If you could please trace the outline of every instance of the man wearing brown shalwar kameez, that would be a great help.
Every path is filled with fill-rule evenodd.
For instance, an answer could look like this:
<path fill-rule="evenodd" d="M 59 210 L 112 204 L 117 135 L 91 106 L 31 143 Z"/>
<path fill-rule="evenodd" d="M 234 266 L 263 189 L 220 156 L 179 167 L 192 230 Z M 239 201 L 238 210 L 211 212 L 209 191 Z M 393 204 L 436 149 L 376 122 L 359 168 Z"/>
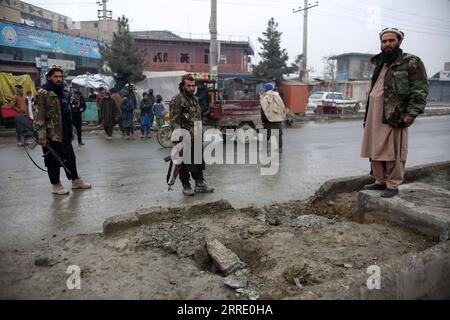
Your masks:
<path fill-rule="evenodd" d="M 364 122 L 364 132 L 360 157 L 369 158 L 371 162 L 372 174 L 376 180 L 374 184 L 364 186 L 368 190 L 383 190 L 382 197 L 390 198 L 398 194 L 398 187 L 403 182 L 408 150 L 408 128 L 414 121 L 416 116 L 423 112 L 428 91 L 428 85 L 424 68 L 419 58 L 403 53 L 399 48 L 404 36 L 403 32 L 396 29 L 385 29 L 380 34 L 382 53 L 371 60 L 377 65 L 375 70 Z M 418 102 L 415 106 L 409 101 Z"/>

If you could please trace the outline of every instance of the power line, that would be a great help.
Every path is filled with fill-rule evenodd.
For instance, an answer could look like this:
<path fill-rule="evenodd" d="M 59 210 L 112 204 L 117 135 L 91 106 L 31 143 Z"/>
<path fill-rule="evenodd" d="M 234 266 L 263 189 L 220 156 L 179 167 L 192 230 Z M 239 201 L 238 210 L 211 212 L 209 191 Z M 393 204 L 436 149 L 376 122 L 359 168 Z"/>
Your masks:
<path fill-rule="evenodd" d="M 439 30 L 425 29 L 419 26 L 415 26 L 404 24 L 402 24 L 402 29 L 418 33 L 420 33 L 439 36 L 450 37 L 450 32 L 446 32 L 445 30 Z M 348 20 L 356 22 L 363 23 L 367 25 L 367 19 L 366 21 L 362 21 L 357 19 L 354 18 L 356 17 L 366 18 L 368 17 L 364 16 L 358 14 L 350 13 L 349 14 L 340 12 L 336 12 L 332 11 L 334 12 L 328 13 L 339 17 L 343 17 Z M 382 19 L 387 21 L 389 23 L 388 19 Z M 325 8 L 325 10 L 330 10 L 326 8 Z M 387 25 L 382 25 L 385 26 L 389 26 Z M 416 29 L 416 28 L 420 28 L 421 29 Z"/>
<path fill-rule="evenodd" d="M 385 7 L 376 5 L 377 7 L 385 9 L 391 11 L 395 11 L 396 13 L 400 13 L 406 15 L 414 16 L 419 17 L 423 19 L 426 19 L 434 21 L 435 20 L 443 21 L 443 22 L 447 23 L 450 21 L 433 17 L 424 16 L 419 14 L 408 12 L 402 10 L 390 8 Z M 363 1 L 358 1 L 361 3 L 363 3 L 369 5 L 374 5 L 374 4 Z"/>
<path fill-rule="evenodd" d="M 431 26 L 415 25 L 409 24 L 410 20 L 398 19 L 397 17 L 387 14 L 383 13 L 380 17 L 387 21 L 391 21 L 395 23 L 402 22 L 407 25 L 414 28 L 427 29 L 428 31 L 435 32 L 445 32 L 449 31 L 450 32 L 450 26 L 446 26 L 449 30 L 445 30 L 441 27 L 435 26 Z M 356 15 L 363 18 L 368 18 L 364 15 L 361 15 L 361 12 L 357 10 L 342 7 L 337 10 L 338 11 L 342 11 L 345 13 L 349 12 L 348 13 L 352 15 L 350 16 L 354 16 Z M 335 9 L 328 6 L 329 10 L 335 10 Z M 403 22 L 407 20 L 407 23 Z M 391 17 L 393 18 L 389 18 L 389 16 Z"/>

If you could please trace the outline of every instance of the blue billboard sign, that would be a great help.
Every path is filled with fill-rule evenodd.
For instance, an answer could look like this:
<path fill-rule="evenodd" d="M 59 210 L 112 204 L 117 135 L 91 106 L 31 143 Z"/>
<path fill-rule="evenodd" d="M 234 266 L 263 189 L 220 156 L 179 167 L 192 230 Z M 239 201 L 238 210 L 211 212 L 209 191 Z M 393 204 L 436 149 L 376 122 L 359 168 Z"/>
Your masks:
<path fill-rule="evenodd" d="M 67 35 L 40 29 L 24 26 L 0 22 L 0 45 L 18 48 L 38 50 L 40 51 L 60 53 L 71 55 L 100 59 L 101 57 L 97 41 Z"/>

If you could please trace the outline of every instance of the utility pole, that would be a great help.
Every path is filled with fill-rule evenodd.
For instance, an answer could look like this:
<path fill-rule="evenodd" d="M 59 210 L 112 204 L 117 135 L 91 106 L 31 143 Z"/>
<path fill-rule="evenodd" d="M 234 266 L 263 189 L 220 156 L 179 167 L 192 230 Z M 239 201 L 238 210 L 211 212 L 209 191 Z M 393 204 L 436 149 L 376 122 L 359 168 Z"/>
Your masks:
<path fill-rule="evenodd" d="M 210 45 L 210 73 L 213 75 L 217 76 L 218 74 L 218 52 L 217 29 L 217 0 L 211 0 L 211 13 L 209 29 L 210 29 L 210 38 L 211 36 Z"/>
<path fill-rule="evenodd" d="M 308 0 L 304 0 L 304 7 L 299 7 L 298 10 L 293 9 L 293 13 L 303 12 L 304 19 L 303 22 L 303 56 L 301 70 L 300 79 L 306 84 L 308 83 L 307 66 L 307 43 L 308 21 L 308 10 L 319 5 L 317 1 L 315 5 L 308 4 Z"/>
<path fill-rule="evenodd" d="M 111 10 L 107 10 L 107 8 L 106 4 L 108 0 L 101 0 L 103 1 L 98 1 L 97 3 L 101 8 L 102 6 L 102 10 L 99 9 L 98 12 L 98 19 L 101 20 L 111 20 L 112 18 L 112 12 Z"/>

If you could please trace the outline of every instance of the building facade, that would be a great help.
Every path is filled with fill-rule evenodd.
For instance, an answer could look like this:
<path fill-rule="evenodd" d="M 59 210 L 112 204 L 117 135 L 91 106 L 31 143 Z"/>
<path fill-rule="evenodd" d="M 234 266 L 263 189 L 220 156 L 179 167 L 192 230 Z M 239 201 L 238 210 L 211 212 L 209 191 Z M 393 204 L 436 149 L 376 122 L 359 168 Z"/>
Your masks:
<path fill-rule="evenodd" d="M 113 34 L 118 31 L 118 20 L 111 20 L 107 19 L 105 20 L 83 21 L 73 22 L 70 30 L 65 32 L 75 36 L 88 38 L 95 39 L 101 42 L 112 42 L 113 38 Z"/>
<path fill-rule="evenodd" d="M 374 70 L 374 65 L 369 61 L 375 54 L 355 53 L 345 53 L 330 58 L 337 61 L 337 67 L 336 80 L 345 81 L 353 81 L 370 80 Z"/>
<path fill-rule="evenodd" d="M 65 67 L 68 74 L 73 76 L 86 73 L 87 72 L 96 73 L 98 69 L 98 63 L 101 56 L 99 51 L 98 42 L 95 40 L 71 36 L 63 33 L 59 33 L 22 24 L 16 24 L 0 21 L 0 72 L 7 72 L 18 75 L 28 73 L 39 85 L 41 74 L 42 60 L 48 59 L 48 63 L 50 66 L 54 63 Z"/>
<path fill-rule="evenodd" d="M 94 21 L 85 21 L 75 22 L 69 17 L 17 0 L 0 0 L 0 72 L 9 72 L 15 74 L 29 73 L 38 85 L 41 75 L 42 59 L 48 59 L 48 65 L 56 64 L 63 66 L 70 76 L 74 76 L 88 72 L 97 73 L 100 56 L 98 47 L 100 42 L 111 42 L 114 34 L 118 29 L 118 21 L 109 19 Z"/>
<path fill-rule="evenodd" d="M 16 0 L 0 0 L 0 20 L 1 20 L 18 24 L 24 24 L 33 27 L 63 33 L 67 30 L 72 22 L 71 18 L 22 1 Z"/>
<path fill-rule="evenodd" d="M 143 50 L 146 62 L 145 71 L 176 71 L 199 72 L 209 72 L 210 58 L 209 50 L 210 44 L 209 39 L 194 39 L 183 37 L 168 31 L 141 31 L 137 32 L 131 32 L 137 48 Z M 219 74 L 241 74 L 250 73 L 250 56 L 255 55 L 250 41 L 221 41 L 220 42 L 220 58 L 218 70 Z"/>

